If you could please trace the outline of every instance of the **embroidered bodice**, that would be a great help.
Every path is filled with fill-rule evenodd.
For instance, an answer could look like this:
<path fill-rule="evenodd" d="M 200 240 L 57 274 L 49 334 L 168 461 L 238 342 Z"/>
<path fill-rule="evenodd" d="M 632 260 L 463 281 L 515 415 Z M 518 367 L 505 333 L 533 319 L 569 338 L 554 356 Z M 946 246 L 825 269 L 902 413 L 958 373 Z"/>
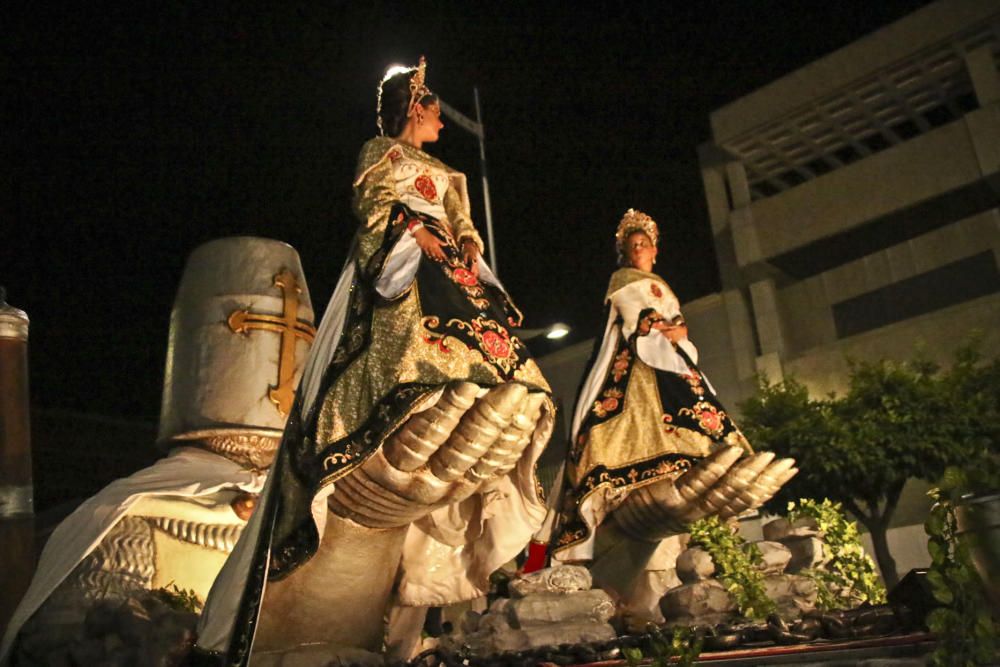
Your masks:
<path fill-rule="evenodd" d="M 445 170 L 423 160 L 419 160 L 406 156 L 400 149 L 392 149 L 389 154 L 396 192 L 401 202 L 412 209 L 429 215 L 439 220 L 444 220 L 448 218 L 444 202 L 450 183 L 449 176 Z"/>
<path fill-rule="evenodd" d="M 424 152 L 388 137 L 375 137 L 362 147 L 354 183 L 355 193 L 353 205 L 355 213 L 362 223 L 358 238 L 362 264 L 380 247 L 390 211 L 394 203 L 399 202 L 416 211 L 432 217 L 446 225 L 457 243 L 467 238 L 473 240 L 482 252 L 483 244 L 472 222 L 465 176 Z"/>

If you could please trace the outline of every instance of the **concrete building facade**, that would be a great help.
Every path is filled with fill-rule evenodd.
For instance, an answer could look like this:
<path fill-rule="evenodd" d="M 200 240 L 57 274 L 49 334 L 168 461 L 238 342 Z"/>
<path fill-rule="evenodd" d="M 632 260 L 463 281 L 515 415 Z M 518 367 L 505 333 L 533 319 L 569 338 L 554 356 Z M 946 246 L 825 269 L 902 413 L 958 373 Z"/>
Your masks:
<path fill-rule="evenodd" d="M 792 375 L 817 396 L 846 389 L 849 359 L 911 359 L 918 349 L 936 361 L 947 364 L 956 348 L 975 330 L 984 335 L 983 350 L 995 355 L 1000 343 L 1000 3 L 975 0 L 940 0 L 711 113 L 712 140 L 698 150 L 723 290 L 684 308 L 703 356 L 702 364 L 731 406 L 752 393 L 758 372 L 775 381 Z M 910 480 L 887 536 L 899 573 L 929 564 L 923 524 L 929 505 L 925 483 Z M 743 528 L 753 534 L 753 521 Z"/>
<path fill-rule="evenodd" d="M 711 113 L 712 141 L 700 147 L 700 162 L 723 288 L 719 301 L 729 332 L 699 328 L 698 343 L 705 347 L 707 331 L 717 347 L 731 346 L 729 364 L 704 363 L 731 402 L 752 390 L 754 373 L 763 372 L 774 380 L 792 374 L 818 394 L 845 388 L 846 358 L 910 357 L 919 344 L 940 361 L 948 361 L 955 346 L 974 328 L 984 331 L 988 351 L 1000 347 L 1000 28 L 1000 3 L 971 0 L 941 0 Z"/>

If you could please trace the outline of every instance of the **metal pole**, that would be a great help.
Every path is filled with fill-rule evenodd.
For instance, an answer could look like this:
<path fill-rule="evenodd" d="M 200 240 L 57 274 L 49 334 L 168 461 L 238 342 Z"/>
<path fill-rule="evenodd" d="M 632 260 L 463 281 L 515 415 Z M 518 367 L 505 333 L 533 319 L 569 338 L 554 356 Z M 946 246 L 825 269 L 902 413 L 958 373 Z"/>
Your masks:
<path fill-rule="evenodd" d="M 495 250 L 495 242 L 493 230 L 490 194 L 487 175 L 487 167 L 485 151 L 485 142 L 482 116 L 478 88 L 473 87 L 477 122 L 481 130 L 478 134 L 480 151 L 481 168 L 488 244 L 490 267 L 498 278 L 500 274 L 498 267 Z"/>

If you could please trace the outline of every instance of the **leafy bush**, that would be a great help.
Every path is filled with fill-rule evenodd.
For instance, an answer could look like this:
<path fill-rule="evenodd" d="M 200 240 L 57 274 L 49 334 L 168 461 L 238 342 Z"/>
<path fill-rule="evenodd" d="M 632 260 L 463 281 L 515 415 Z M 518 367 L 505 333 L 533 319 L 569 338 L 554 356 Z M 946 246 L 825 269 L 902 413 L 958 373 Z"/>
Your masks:
<path fill-rule="evenodd" d="M 958 537 L 956 508 L 968 492 L 980 485 L 992 486 L 995 491 L 1000 478 L 995 459 L 990 458 L 982 462 L 971 476 L 955 466 L 946 470 L 938 488 L 931 489 L 928 493 L 936 501 L 925 523 L 925 530 L 929 537 L 928 549 L 932 562 L 927 576 L 935 599 L 943 605 L 931 611 L 926 620 L 929 629 L 937 635 L 938 641 L 931 663 L 938 667 L 958 665 L 994 664 L 999 646 L 997 629 L 981 582 L 972 562 L 968 541 Z"/>
<path fill-rule="evenodd" d="M 856 523 L 847 519 L 840 503 L 834 503 L 825 498 L 821 503 L 810 498 L 789 503 L 787 519 L 791 522 L 807 517 L 815 520 L 823 537 L 825 547 L 829 555 L 822 567 L 805 570 L 802 574 L 810 577 L 817 583 L 818 595 L 817 605 L 823 609 L 852 608 L 866 602 L 877 604 L 886 602 L 886 592 L 870 557 L 864 553 Z"/>
<path fill-rule="evenodd" d="M 739 610 L 745 617 L 760 620 L 776 610 L 776 605 L 766 594 L 763 572 L 759 568 L 764 559 L 756 545 L 747 542 L 716 516 L 710 516 L 690 524 L 691 543 L 701 546 L 711 555 L 717 569 L 717 576 L 736 604 Z"/>

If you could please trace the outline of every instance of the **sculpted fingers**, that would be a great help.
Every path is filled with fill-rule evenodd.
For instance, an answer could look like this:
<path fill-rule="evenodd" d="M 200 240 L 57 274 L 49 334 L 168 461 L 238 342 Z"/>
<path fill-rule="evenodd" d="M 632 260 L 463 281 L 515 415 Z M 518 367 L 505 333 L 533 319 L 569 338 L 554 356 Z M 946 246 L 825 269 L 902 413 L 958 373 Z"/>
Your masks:
<path fill-rule="evenodd" d="M 430 459 L 429 466 L 434 475 L 446 481 L 453 481 L 463 476 L 497 440 L 509 424 L 529 392 L 523 385 L 510 383 L 493 389 L 462 417 L 461 421 L 446 442 Z"/>
<path fill-rule="evenodd" d="M 430 457 L 444 444 L 463 416 L 474 405 L 479 386 L 466 382 L 457 382 L 448 386 L 437 403 L 432 407 L 413 416 L 391 437 L 384 447 L 386 458 L 395 467 L 404 471 L 413 471 L 425 464 Z"/>
<path fill-rule="evenodd" d="M 798 472 L 792 459 L 776 460 L 772 452 L 762 452 L 742 458 L 742 448 L 732 447 L 718 450 L 678 478 L 663 479 L 651 485 L 634 489 L 611 516 L 625 533 L 636 539 L 653 541 L 685 531 L 688 524 L 705 516 L 716 515 L 724 519 L 759 506 L 770 498 Z"/>
<path fill-rule="evenodd" d="M 545 395 L 539 392 L 526 396 L 512 416 L 508 425 L 492 445 L 466 474 L 466 478 L 472 481 L 482 482 L 505 473 L 514 467 L 529 444 L 540 414 Z"/>
<path fill-rule="evenodd" d="M 676 486 L 679 493 L 689 504 L 696 501 L 724 475 L 739 459 L 744 451 L 738 447 L 726 447 L 715 452 L 704 459 L 677 480 Z"/>
<path fill-rule="evenodd" d="M 739 497 L 742 492 L 751 487 L 758 477 L 774 459 L 774 454 L 770 452 L 762 452 L 746 458 L 733 466 L 721 476 L 713 487 L 705 492 L 691 510 L 684 514 L 683 518 L 688 521 L 693 521 L 705 516 L 720 514 Z"/>
<path fill-rule="evenodd" d="M 794 459 L 782 459 L 772 464 L 755 480 L 754 484 L 747 488 L 741 495 L 742 500 L 749 504 L 750 508 L 758 507 L 771 498 L 783 486 L 798 473 L 798 469 L 794 467 Z"/>
<path fill-rule="evenodd" d="M 360 466 L 338 482 L 327 503 L 334 513 L 372 528 L 386 528 L 408 524 L 442 506 L 463 500 L 515 466 L 534 437 L 546 397 L 542 392 L 529 393 L 525 386 L 513 383 L 501 385 L 485 392 L 473 383 L 455 382 L 444 388 L 433 406 L 415 414 Z"/>

